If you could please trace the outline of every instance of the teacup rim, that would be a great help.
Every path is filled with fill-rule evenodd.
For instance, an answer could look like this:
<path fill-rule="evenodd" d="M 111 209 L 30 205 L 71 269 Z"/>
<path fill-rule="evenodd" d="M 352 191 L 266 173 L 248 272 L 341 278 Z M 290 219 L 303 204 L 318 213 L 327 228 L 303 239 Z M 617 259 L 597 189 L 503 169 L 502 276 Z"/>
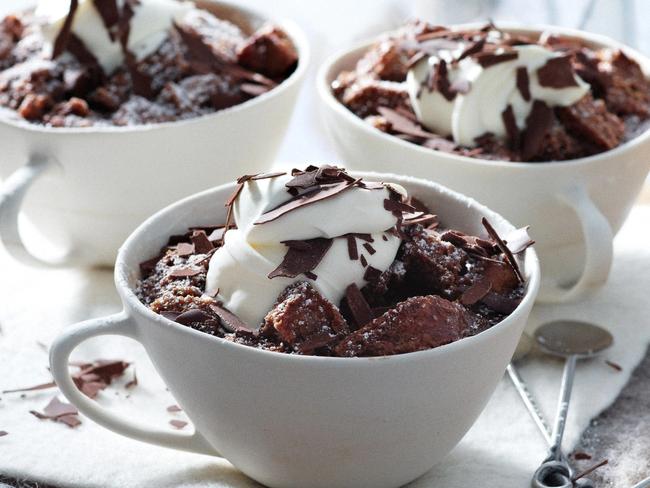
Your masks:
<path fill-rule="evenodd" d="M 335 97 L 330 86 L 330 73 L 334 66 L 343 58 L 354 54 L 367 48 L 386 34 L 384 33 L 359 41 L 328 56 L 319 67 L 316 77 L 316 89 L 321 102 L 371 136 L 396 145 L 407 151 L 412 151 L 429 158 L 443 158 L 460 163 L 465 163 L 497 168 L 520 169 L 526 168 L 535 171 L 542 171 L 547 168 L 571 167 L 587 165 L 604 159 L 615 158 L 650 140 L 650 126 L 640 134 L 612 149 L 593 155 L 567 160 L 552 160 L 528 162 L 517 162 L 469 157 L 426 148 L 400 139 L 373 127 L 354 114 Z M 605 47 L 618 48 L 635 60 L 639 61 L 644 74 L 650 78 L 650 58 L 637 50 L 607 36 L 577 29 L 545 24 L 526 24 L 511 21 L 497 22 L 497 27 L 507 31 L 516 31 L 540 34 L 547 31 L 581 39 Z M 449 28 L 456 30 L 472 29 L 485 25 L 485 22 L 472 22 L 470 23 L 451 24 Z"/>
<path fill-rule="evenodd" d="M 280 361 L 299 361 L 305 363 L 318 363 L 325 362 L 329 365 L 350 366 L 371 365 L 377 360 L 400 362 L 444 354 L 453 354 L 456 349 L 470 346 L 477 341 L 487 340 L 502 329 L 511 325 L 528 309 L 532 308 L 539 290 L 541 281 L 541 274 L 539 262 L 534 246 L 527 249 L 522 259 L 526 265 L 527 282 L 523 299 L 509 315 L 483 332 L 431 349 L 395 355 L 371 357 L 357 357 L 353 358 L 286 354 L 243 345 L 184 326 L 154 312 L 141 302 L 129 284 L 132 271 L 127 264 L 128 256 L 153 225 L 161 219 L 167 219 L 181 208 L 208 195 L 234 189 L 236 182 L 229 182 L 186 197 L 163 208 L 148 218 L 135 229 L 119 249 L 114 271 L 114 282 L 127 314 L 139 315 L 160 325 L 195 335 L 203 340 L 211 340 L 223 347 L 235 347 L 245 354 L 256 354 Z M 460 205 L 473 208 L 493 221 L 515 229 L 514 225 L 502 216 L 472 198 L 450 189 L 438 183 L 426 179 L 391 173 L 382 173 L 362 171 L 351 171 L 352 174 L 387 181 L 408 182 L 428 186 L 431 190 L 451 196 Z"/>
<path fill-rule="evenodd" d="M 73 134 L 77 135 L 100 134 L 141 133 L 178 127 L 207 122 L 256 106 L 278 96 L 300 81 L 304 76 L 310 63 L 311 57 L 310 45 L 304 32 L 296 22 L 286 18 L 280 19 L 267 15 L 264 11 L 227 0 L 207 0 L 213 3 L 229 7 L 241 13 L 248 18 L 259 17 L 265 22 L 271 21 L 282 28 L 287 33 L 298 52 L 298 62 L 295 69 L 289 77 L 267 92 L 238 104 L 211 113 L 174 121 L 123 126 L 109 125 L 102 125 L 86 127 L 53 127 L 32 123 L 22 118 L 13 110 L 0 106 L 0 123 L 12 127 L 33 133 L 44 134 Z"/>

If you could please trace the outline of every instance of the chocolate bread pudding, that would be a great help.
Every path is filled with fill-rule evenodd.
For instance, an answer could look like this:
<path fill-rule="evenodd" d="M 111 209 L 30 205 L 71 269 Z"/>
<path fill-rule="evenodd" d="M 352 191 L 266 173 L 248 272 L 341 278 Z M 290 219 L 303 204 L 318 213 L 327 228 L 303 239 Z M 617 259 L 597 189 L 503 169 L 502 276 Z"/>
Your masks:
<path fill-rule="evenodd" d="M 363 180 L 333 166 L 309 167 L 291 172 L 242 176 L 227 202 L 228 215 L 225 223 L 216 222 L 214 227 L 190 227 L 184 235 L 172 235 L 160 254 L 141 264 L 141 278 L 136 289 L 139 299 L 151 310 L 183 325 L 237 343 L 283 353 L 343 357 L 394 355 L 434 348 L 482 332 L 508 316 L 519 305 L 527 286 L 516 257 L 533 244 L 524 228 L 501 238 L 487 219 L 483 219 L 484 236 L 472 236 L 444 226 L 445 215 L 438 216 L 399 185 Z"/>
<path fill-rule="evenodd" d="M 53 127 L 126 126 L 176 121 L 208 114 L 239 104 L 273 89 L 294 71 L 298 59 L 296 49 L 284 31 L 271 23 L 254 32 L 246 32 L 230 21 L 222 19 L 188 1 L 165 0 L 42 0 L 34 10 L 9 15 L 0 21 L 0 106 L 31 122 Z"/>
<path fill-rule="evenodd" d="M 596 47 L 582 40 L 544 33 L 539 36 L 508 33 L 491 24 L 472 30 L 455 30 L 418 21 L 414 21 L 383 37 L 368 49 L 352 70 L 341 72 L 332 84 L 333 93 L 342 104 L 373 127 L 406 141 L 431 149 L 474 158 L 524 162 L 570 160 L 610 150 L 635 137 L 650 127 L 650 83 L 637 62 L 618 49 Z"/>

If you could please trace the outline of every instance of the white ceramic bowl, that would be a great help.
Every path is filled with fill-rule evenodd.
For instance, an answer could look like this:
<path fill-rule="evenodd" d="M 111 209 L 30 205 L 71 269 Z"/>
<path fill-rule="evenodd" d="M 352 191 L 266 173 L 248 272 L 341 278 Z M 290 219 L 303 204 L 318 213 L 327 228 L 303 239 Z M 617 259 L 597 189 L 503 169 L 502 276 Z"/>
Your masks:
<path fill-rule="evenodd" d="M 126 127 L 50 128 L 29 123 L 5 109 L 0 116 L 0 180 L 4 180 L 0 190 L 0 240 L 15 257 L 31 264 L 55 264 L 35 257 L 18 233 L 18 214 L 21 210 L 38 228 L 47 240 L 58 247 L 63 255 L 56 263 L 92 265 L 112 265 L 119 245 L 141 221 L 165 205 L 191 194 L 234 179 L 238 175 L 258 172 L 266 168 L 275 157 L 284 136 L 309 59 L 309 46 L 301 30 L 291 22 L 275 21 L 287 32 L 298 51 L 299 61 L 294 74 L 270 92 L 230 108 L 200 117 L 176 122 Z M 268 20 L 259 13 L 227 2 L 205 1 L 197 3 L 223 18 L 230 19 L 247 30 L 253 30 Z"/>
<path fill-rule="evenodd" d="M 564 162 L 522 163 L 490 161 L 453 155 L 428 149 L 402 140 L 377 130 L 352 113 L 333 96 L 330 85 L 340 71 L 352 68 L 370 45 L 371 40 L 334 55 L 322 65 L 318 74 L 317 87 L 328 131 L 343 159 L 350 168 L 412 175 L 436 181 L 475 198 L 503 215 L 519 226 L 530 225 L 542 266 L 543 278 L 540 300 L 565 301 L 573 300 L 602 285 L 607 279 L 612 259 L 612 239 L 624 222 L 643 184 L 650 167 L 650 131 L 610 151 L 589 157 Z M 606 37 L 557 27 L 524 27 L 520 25 L 500 24 L 506 31 L 535 35 L 545 30 L 579 38 L 593 45 L 623 48 L 627 55 L 638 61 L 645 73 L 650 75 L 650 59 Z M 477 25 L 459 25 L 457 29 L 471 28 Z"/>
<path fill-rule="evenodd" d="M 64 395 L 85 415 L 117 433 L 162 446 L 225 457 L 246 474 L 270 487 L 321 488 L 390 488 L 400 486 L 428 471 L 458 443 L 487 403 L 515 349 L 539 288 L 539 268 L 535 252 L 529 247 L 521 263 L 528 284 L 524 299 L 510 316 L 485 332 L 432 350 L 375 358 L 341 358 L 298 356 L 271 352 L 233 343 L 187 328 L 156 314 L 139 302 L 134 292 L 139 276 L 139 263 L 157 254 L 170 234 L 184 232 L 188 226 L 214 225 L 226 219 L 223 203 L 234 187 L 231 183 L 187 198 L 157 213 L 138 228 L 120 249 L 115 268 L 116 286 L 125 308 L 120 314 L 85 322 L 69 328 L 51 347 L 51 370 Z M 80 393 L 73 384 L 68 371 L 68 355 L 83 340 L 104 334 L 126 335 L 142 343 L 164 381 L 196 427 L 193 435 L 159 430 L 117 417 Z M 511 223 L 474 201 L 434 183 L 408 177 L 359 173 L 368 179 L 397 182 L 432 208 L 445 224 L 469 233 L 483 235 L 481 217 L 486 216 L 502 235 L 513 229 Z"/>

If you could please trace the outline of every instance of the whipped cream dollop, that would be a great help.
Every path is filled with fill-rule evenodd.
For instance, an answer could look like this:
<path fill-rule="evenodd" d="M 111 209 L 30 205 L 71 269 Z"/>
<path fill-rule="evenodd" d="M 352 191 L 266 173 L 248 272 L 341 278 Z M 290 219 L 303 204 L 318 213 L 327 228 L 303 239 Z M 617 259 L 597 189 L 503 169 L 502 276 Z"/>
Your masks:
<path fill-rule="evenodd" d="M 80 40 L 88 51 L 94 56 L 105 73 L 109 74 L 125 63 L 125 51 L 120 41 L 118 19 L 128 17 L 128 38 L 125 48 L 135 56 L 136 60 L 140 60 L 155 52 L 167 36 L 174 23 L 179 21 L 196 6 L 191 2 L 172 0 L 143 0 L 133 1 L 119 0 L 112 2 L 103 2 L 99 0 L 78 0 L 77 8 L 71 11 L 71 0 L 42 0 L 38 3 L 35 13 L 42 21 L 42 33 L 52 50 L 57 40 L 64 29 L 68 15 L 72 16 L 69 32 Z M 124 9 L 128 6 L 132 11 L 132 16 Z"/>
<path fill-rule="evenodd" d="M 398 222 L 399 213 L 386 208 L 386 201 L 407 195 L 403 187 L 349 179 L 330 183 L 320 183 L 299 189 L 287 187 L 295 180 L 290 174 L 243 181 L 238 195 L 232 204 L 232 214 L 237 227 L 226 232 L 223 246 L 216 251 L 210 260 L 205 293 L 215 294 L 225 307 L 253 328 L 258 328 L 282 291 L 291 284 L 300 281 L 309 281 L 326 298 L 337 306 L 350 284 L 360 287 L 366 284 L 369 271 L 381 272 L 387 269 L 395 259 L 401 240 L 392 230 Z M 306 258 L 318 264 L 312 269 L 293 276 L 285 270 L 296 266 L 296 257 L 289 253 L 304 251 L 298 260 Z"/>
<path fill-rule="evenodd" d="M 472 43 L 452 43 L 419 60 L 409 71 L 407 77 L 407 89 L 412 106 L 420 123 L 428 129 L 442 136 L 451 136 L 456 143 L 468 147 L 476 147 L 478 137 L 490 133 L 499 138 L 505 138 L 515 127 L 506 127 L 513 119 L 519 132 L 526 129 L 527 119 L 535 101 L 544 102 L 548 107 L 573 105 L 589 91 L 589 85 L 575 74 L 567 57 L 537 44 L 529 44 L 499 47 L 492 46 L 488 51 L 463 54 L 472 51 Z"/>

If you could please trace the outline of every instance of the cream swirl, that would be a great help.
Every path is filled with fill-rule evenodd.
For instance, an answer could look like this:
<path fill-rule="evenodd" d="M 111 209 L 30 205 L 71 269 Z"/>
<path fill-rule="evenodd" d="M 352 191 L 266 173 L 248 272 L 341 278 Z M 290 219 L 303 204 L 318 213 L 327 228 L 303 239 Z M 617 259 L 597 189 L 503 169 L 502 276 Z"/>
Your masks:
<path fill-rule="evenodd" d="M 469 147 L 477 146 L 476 138 L 488 133 L 503 139 L 508 133 L 504 119 L 504 112 L 511 107 L 518 130 L 523 131 L 535 100 L 539 100 L 550 106 L 570 106 L 584 96 L 589 90 L 589 85 L 573 72 L 564 62 L 563 55 L 536 44 L 529 44 L 495 49 L 493 63 L 485 62 L 474 56 L 467 56 L 458 61 L 458 53 L 444 50 L 420 60 L 407 73 L 407 86 L 410 100 L 419 121 L 428 129 L 443 136 L 452 136 L 455 143 Z M 441 71 L 441 62 L 443 72 L 438 76 L 445 76 L 450 89 L 446 92 L 438 89 L 430 82 L 432 74 Z M 545 69 L 554 70 L 550 77 L 560 74 L 563 79 L 559 82 L 545 79 Z M 561 64 L 558 68 L 561 72 L 555 72 L 555 64 Z"/>
<path fill-rule="evenodd" d="M 191 10 L 195 8 L 193 3 L 174 0 L 141 0 L 130 3 L 133 13 L 129 21 L 129 30 L 127 48 L 139 61 L 157 50 L 167 36 L 175 21 L 179 21 Z M 104 14 L 98 9 L 94 0 L 79 0 L 73 16 L 70 32 L 82 41 L 87 50 L 95 57 L 104 71 L 109 74 L 125 63 L 125 53 L 120 41 L 106 24 L 107 20 L 104 16 L 117 18 L 123 12 L 125 0 L 118 0 L 114 2 L 117 12 L 104 11 Z M 70 0 L 41 0 L 36 9 L 35 14 L 42 19 L 42 29 L 44 37 L 52 47 L 62 30 L 70 11 Z"/>
<path fill-rule="evenodd" d="M 286 184 L 293 179 L 288 174 L 270 178 L 246 181 L 233 205 L 233 213 L 237 228 L 226 232 L 223 246 L 216 251 L 210 261 L 205 292 L 213 294 L 218 291 L 217 298 L 223 302 L 224 306 L 253 328 L 257 328 L 281 292 L 293 282 L 308 280 L 326 298 L 337 306 L 352 282 L 361 288 L 367 281 L 364 277 L 370 267 L 378 271 L 385 271 L 394 260 L 401 241 L 394 233 L 386 232 L 397 224 L 398 218 L 395 213 L 385 208 L 385 201 L 397 192 L 405 195 L 405 190 L 397 185 L 387 186 L 369 183 L 365 186 L 351 182 L 345 190 L 309 204 L 299 206 L 270 220 L 265 220 L 276 209 L 295 199 L 288 191 Z M 270 274 L 279 267 L 287 255 L 289 248 L 284 241 L 306 241 L 319 238 L 327 241 L 329 246 L 315 268 L 306 273 L 301 273 L 294 277 L 280 276 L 269 278 Z M 349 239 L 354 239 L 358 259 L 350 258 Z"/>

